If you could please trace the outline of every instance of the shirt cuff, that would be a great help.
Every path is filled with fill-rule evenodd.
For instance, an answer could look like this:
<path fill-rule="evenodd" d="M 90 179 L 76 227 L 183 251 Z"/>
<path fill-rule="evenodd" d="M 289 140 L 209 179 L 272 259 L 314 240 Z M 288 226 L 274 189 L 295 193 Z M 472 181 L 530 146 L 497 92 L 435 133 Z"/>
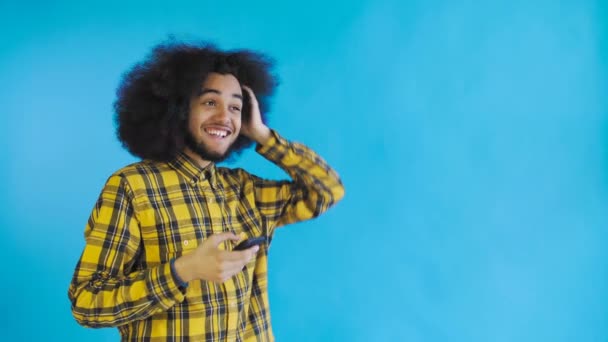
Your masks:
<path fill-rule="evenodd" d="M 162 308 L 166 310 L 174 305 L 183 301 L 185 297 L 185 288 L 181 288 L 176 281 L 171 271 L 170 263 L 165 263 L 151 269 L 147 273 L 146 283 L 151 296 L 155 302 L 159 303 Z"/>
<path fill-rule="evenodd" d="M 267 159 L 272 161 L 276 163 L 281 163 L 286 156 L 290 154 L 290 143 L 285 139 L 279 135 L 276 131 L 271 129 L 271 137 L 264 145 L 258 144 L 255 151 Z"/>
<path fill-rule="evenodd" d="M 170 267 L 171 273 L 175 281 L 181 289 L 182 288 L 186 288 L 188 287 L 188 283 L 183 281 L 179 276 L 175 268 L 175 259 L 171 259 L 170 262 Z"/>

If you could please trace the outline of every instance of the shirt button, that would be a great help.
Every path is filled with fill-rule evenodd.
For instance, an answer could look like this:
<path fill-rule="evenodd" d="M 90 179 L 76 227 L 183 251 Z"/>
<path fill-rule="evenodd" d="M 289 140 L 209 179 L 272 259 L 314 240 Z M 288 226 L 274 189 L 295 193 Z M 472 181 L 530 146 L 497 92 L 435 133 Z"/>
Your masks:
<path fill-rule="evenodd" d="M 188 246 L 189 245 L 189 241 L 188 240 L 184 240 L 183 244 L 185 245 L 183 246 Z"/>

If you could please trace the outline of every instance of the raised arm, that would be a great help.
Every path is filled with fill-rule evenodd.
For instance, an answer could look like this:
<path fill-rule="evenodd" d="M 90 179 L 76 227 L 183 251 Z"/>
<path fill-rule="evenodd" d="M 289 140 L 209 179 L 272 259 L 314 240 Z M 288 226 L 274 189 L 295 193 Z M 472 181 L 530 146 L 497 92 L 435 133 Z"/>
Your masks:
<path fill-rule="evenodd" d="M 253 188 L 257 208 L 268 221 L 268 227 L 272 228 L 317 217 L 344 197 L 344 187 L 337 173 L 316 153 L 304 145 L 287 141 L 274 131 L 272 131 L 272 137 L 264 145 L 260 145 L 255 149 L 260 154 L 287 172 L 292 180 L 288 181 L 271 181 L 252 176 Z"/>
<path fill-rule="evenodd" d="M 246 86 L 242 88 L 248 93 L 251 103 L 251 119 L 242 125 L 240 132 L 258 143 L 256 151 L 288 173 L 293 181 L 270 181 L 246 174 L 242 175 L 251 177 L 243 183 L 252 185 L 252 189 L 245 189 L 246 192 L 253 191 L 257 208 L 265 219 L 267 228 L 273 229 L 275 227 L 316 217 L 341 199 L 344 195 L 344 187 L 337 173 L 316 153 L 304 145 L 287 141 L 276 132 L 271 130 L 262 122 L 257 99 L 251 89 Z"/>

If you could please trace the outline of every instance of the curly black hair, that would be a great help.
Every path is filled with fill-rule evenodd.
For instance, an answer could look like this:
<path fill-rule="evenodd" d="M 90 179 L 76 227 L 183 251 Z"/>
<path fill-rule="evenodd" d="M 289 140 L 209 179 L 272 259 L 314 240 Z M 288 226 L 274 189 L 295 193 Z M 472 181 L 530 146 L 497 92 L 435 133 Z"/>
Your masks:
<path fill-rule="evenodd" d="M 209 42 L 185 43 L 171 39 L 153 47 L 150 54 L 141 62 L 136 64 L 124 74 L 117 90 L 117 98 L 114 104 L 117 137 L 125 148 L 132 154 L 143 159 L 166 161 L 173 159 L 178 152 L 184 150 L 187 131 L 187 123 L 191 98 L 196 94 L 210 73 L 231 74 L 243 85 L 247 85 L 252 89 L 258 100 L 263 121 L 266 122 L 266 114 L 269 109 L 269 100 L 278 84 L 278 80 L 272 72 L 273 62 L 268 56 L 249 50 L 222 51 Z M 238 153 L 253 144 L 252 140 L 240 134 L 228 154 Z M 244 100 L 241 120 L 245 123 L 250 119 L 250 103 L 247 91 L 243 92 Z"/>

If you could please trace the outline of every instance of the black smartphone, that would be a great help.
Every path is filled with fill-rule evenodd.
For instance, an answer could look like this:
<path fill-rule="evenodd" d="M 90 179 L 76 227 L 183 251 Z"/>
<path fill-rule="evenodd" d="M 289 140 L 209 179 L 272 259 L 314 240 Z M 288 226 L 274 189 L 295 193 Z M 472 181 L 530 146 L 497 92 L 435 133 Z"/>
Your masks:
<path fill-rule="evenodd" d="M 256 245 L 260 245 L 266 241 L 266 237 L 262 236 L 258 237 L 255 237 L 247 239 L 241 242 L 235 247 L 234 247 L 233 251 L 238 251 L 247 249 Z"/>

